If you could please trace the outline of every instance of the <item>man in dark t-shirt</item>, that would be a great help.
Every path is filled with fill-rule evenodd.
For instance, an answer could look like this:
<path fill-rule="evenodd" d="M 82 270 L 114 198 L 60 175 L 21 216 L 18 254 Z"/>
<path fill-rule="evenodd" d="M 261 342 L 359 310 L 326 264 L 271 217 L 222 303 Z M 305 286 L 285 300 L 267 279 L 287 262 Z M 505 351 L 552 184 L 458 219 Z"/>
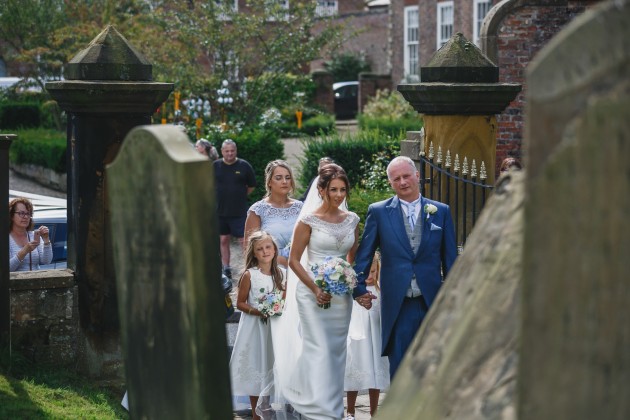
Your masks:
<path fill-rule="evenodd" d="M 252 166 L 246 161 L 237 157 L 237 149 L 235 141 L 227 139 L 223 142 L 221 148 L 222 158 L 213 162 L 217 192 L 220 244 L 221 256 L 224 274 L 231 278 L 230 255 L 230 244 L 231 236 L 238 238 L 242 245 L 244 234 L 244 228 L 248 207 L 247 196 L 256 188 L 256 180 Z"/>

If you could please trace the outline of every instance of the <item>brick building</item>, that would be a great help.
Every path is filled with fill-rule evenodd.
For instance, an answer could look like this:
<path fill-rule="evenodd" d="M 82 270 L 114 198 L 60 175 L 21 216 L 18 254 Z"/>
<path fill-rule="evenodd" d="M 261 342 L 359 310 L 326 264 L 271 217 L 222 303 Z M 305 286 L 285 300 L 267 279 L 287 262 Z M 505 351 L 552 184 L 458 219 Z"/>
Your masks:
<path fill-rule="evenodd" d="M 523 83 L 523 90 L 505 111 L 498 118 L 497 161 L 498 165 L 507 156 L 522 158 L 521 146 L 523 135 L 524 100 L 527 89 L 525 82 L 525 69 L 539 50 L 568 23 L 600 0 L 391 0 L 390 18 L 391 22 L 391 75 L 393 84 L 415 82 L 419 81 L 419 67 L 425 65 L 441 45 L 455 33 L 459 32 L 479 46 L 482 50 L 500 69 L 500 82 Z"/>

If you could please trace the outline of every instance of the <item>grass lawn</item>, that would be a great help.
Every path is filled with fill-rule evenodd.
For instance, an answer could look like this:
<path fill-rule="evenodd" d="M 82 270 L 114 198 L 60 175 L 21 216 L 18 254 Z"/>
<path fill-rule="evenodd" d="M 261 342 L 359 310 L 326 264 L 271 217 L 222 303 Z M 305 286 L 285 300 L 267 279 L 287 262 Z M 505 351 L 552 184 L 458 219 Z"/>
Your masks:
<path fill-rule="evenodd" d="M 67 369 L 46 367 L 35 365 L 22 359 L 14 354 L 9 365 L 7 357 L 3 357 L 0 363 L 0 419 L 66 419 L 70 418 L 93 419 L 129 419 L 128 413 L 120 405 L 121 396 L 111 390 L 97 387 L 94 383 L 85 378 L 81 377 Z"/>

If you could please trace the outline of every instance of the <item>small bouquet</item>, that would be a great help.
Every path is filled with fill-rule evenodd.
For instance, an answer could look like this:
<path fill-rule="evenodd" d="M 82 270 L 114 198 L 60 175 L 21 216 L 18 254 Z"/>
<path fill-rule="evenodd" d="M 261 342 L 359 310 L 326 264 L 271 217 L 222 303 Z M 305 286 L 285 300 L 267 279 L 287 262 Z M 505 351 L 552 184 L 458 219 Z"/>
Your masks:
<path fill-rule="evenodd" d="M 340 257 L 325 257 L 323 262 L 312 266 L 311 269 L 314 275 L 315 284 L 328 294 L 341 295 L 350 294 L 356 286 L 357 280 L 357 276 L 351 265 Z M 326 309 L 330 307 L 330 303 L 317 306 Z"/>
<path fill-rule="evenodd" d="M 272 291 L 267 291 L 263 288 L 260 289 L 260 294 L 256 300 L 257 302 L 257 309 L 266 317 L 261 317 L 261 321 L 266 324 L 269 317 L 281 315 L 284 305 L 284 300 L 282 297 L 282 291 L 274 288 Z"/>

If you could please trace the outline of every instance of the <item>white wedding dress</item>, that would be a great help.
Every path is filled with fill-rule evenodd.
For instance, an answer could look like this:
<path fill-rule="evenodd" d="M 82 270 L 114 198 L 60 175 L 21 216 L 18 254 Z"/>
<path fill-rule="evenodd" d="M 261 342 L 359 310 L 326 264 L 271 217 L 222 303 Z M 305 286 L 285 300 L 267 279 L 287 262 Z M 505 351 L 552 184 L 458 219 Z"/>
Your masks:
<path fill-rule="evenodd" d="M 315 295 L 300 280 L 297 284 L 296 297 L 302 336 L 302 349 L 284 392 L 285 397 L 295 410 L 306 418 L 315 420 L 326 419 L 339 419 L 343 417 L 344 376 L 346 360 L 346 343 L 352 307 L 352 295 L 333 295 L 330 307 L 324 310 L 317 305 Z M 328 223 L 312 215 L 306 215 L 299 220 L 311 227 L 311 236 L 307 249 L 308 267 L 321 262 L 328 256 L 345 258 L 354 243 L 354 232 L 359 219 L 355 213 L 349 213 L 345 220 L 340 223 Z"/>

